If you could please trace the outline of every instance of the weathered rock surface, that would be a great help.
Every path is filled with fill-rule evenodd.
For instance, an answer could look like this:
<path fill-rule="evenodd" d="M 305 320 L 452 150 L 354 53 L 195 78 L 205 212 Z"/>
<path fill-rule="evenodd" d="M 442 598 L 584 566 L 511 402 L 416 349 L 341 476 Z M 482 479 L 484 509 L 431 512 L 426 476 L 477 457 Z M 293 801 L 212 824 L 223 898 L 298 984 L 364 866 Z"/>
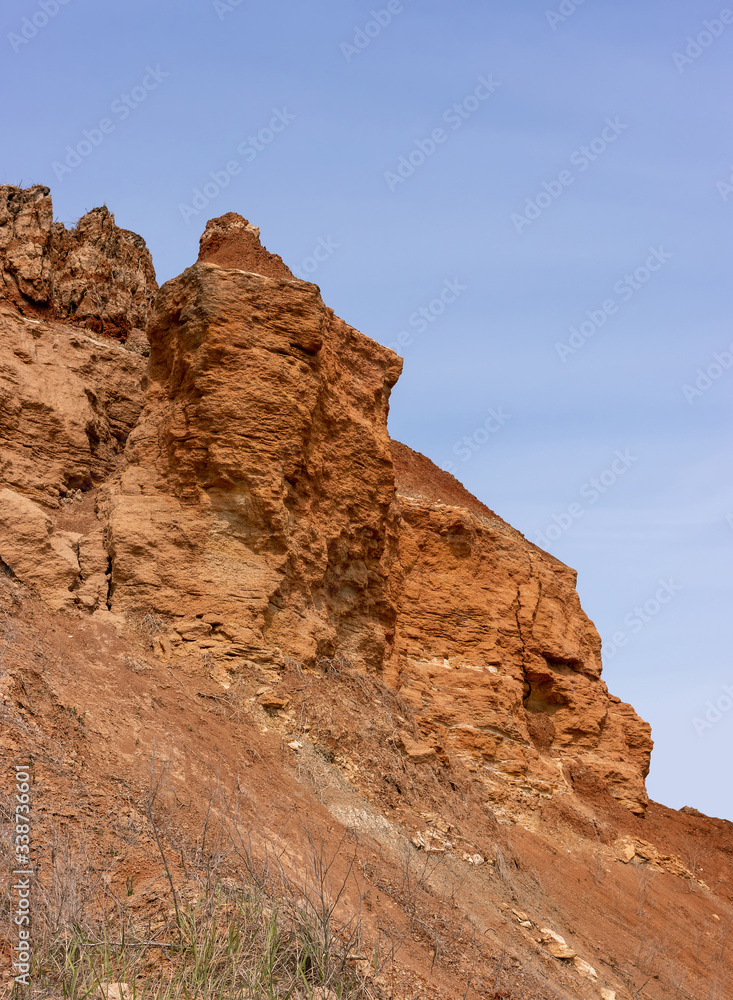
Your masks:
<path fill-rule="evenodd" d="M 400 373 L 400 358 L 339 320 L 324 304 L 316 285 L 295 280 L 283 263 L 260 246 L 257 229 L 231 212 L 206 226 L 199 262 L 160 289 L 148 328 L 151 350 L 141 415 L 141 357 L 59 323 L 31 322 L 9 307 L 0 317 L 0 485 L 9 490 L 0 541 L 0 558 L 54 605 L 161 616 L 167 622 L 157 644 L 162 656 L 198 655 L 231 678 L 256 663 L 282 665 L 287 657 L 305 664 L 341 657 L 380 673 L 415 711 L 422 740 L 403 740 L 404 756 L 420 768 L 459 762 L 476 776 L 497 813 L 528 820 L 543 800 L 597 786 L 642 815 L 651 744 L 648 726 L 608 691 L 601 679 L 600 639 L 579 604 L 574 571 L 534 546 L 429 461 L 388 438 L 388 396 Z M 124 313 L 129 325 L 145 319 L 140 287 L 125 312 L 111 273 L 135 242 L 116 234 L 107 210 L 91 213 L 73 234 L 51 234 L 52 253 L 40 237 L 47 231 L 51 199 L 39 188 L 26 192 L 6 189 L 2 275 L 8 301 L 20 310 L 56 303 L 85 323 Z M 38 504 L 57 507 L 65 491 L 101 484 L 97 522 L 72 538 L 54 529 Z M 73 293 L 75 269 L 91 268 L 100 280 L 94 309 Z M 45 556 L 24 561 L 13 532 Z"/>
<path fill-rule="evenodd" d="M 298 660 L 333 655 L 337 650 L 377 670 L 389 655 L 394 613 L 388 597 L 388 545 L 393 523 L 394 482 L 386 423 L 389 392 L 401 369 L 397 356 L 346 325 L 324 306 L 316 285 L 199 263 L 162 287 L 150 329 L 149 385 L 143 415 L 128 444 L 126 469 L 109 487 L 109 542 L 113 565 L 111 599 L 114 610 L 153 609 L 159 614 L 215 621 L 207 647 L 235 668 L 275 647 Z"/>
<path fill-rule="evenodd" d="M 85 331 L 58 322 L 26 319 L 10 308 L 0 305 L 0 483 L 48 507 L 59 508 L 60 499 L 76 489 L 86 490 L 101 483 L 118 464 L 130 431 L 137 421 L 144 401 L 141 383 L 145 369 L 144 359 L 109 340 L 103 344 Z"/>
<path fill-rule="evenodd" d="M 71 592 L 79 577 L 78 536 L 65 532 L 54 532 L 52 519 L 41 507 L 26 497 L 7 489 L 0 489 L 0 559 L 19 579 L 35 587 L 40 595 L 53 610 L 68 610 L 74 607 L 74 598 Z"/>
<path fill-rule="evenodd" d="M 62 223 L 53 223 L 53 211 L 49 188 L 40 185 L 27 189 L 0 185 L 0 285 L 3 299 L 13 304 L 22 314 L 38 318 L 67 320 L 124 341 L 132 331 L 146 326 L 157 288 L 151 256 L 142 238 L 115 225 L 114 217 L 106 207 L 96 208 L 84 215 L 74 229 L 67 230 Z"/>
<path fill-rule="evenodd" d="M 575 572 L 531 543 L 473 497 L 447 473 L 404 446 L 393 441 L 399 518 L 397 542 L 400 573 L 393 599 L 397 608 L 396 655 L 388 669 L 389 680 L 416 711 L 423 727 L 477 771 L 498 811 L 529 812 L 544 798 L 572 789 L 572 770 L 587 769 L 630 809 L 642 813 L 647 803 L 644 783 L 652 750 L 649 729 L 628 706 L 609 696 L 601 677 L 601 640 L 579 604 Z"/>
<path fill-rule="evenodd" d="M 200 239 L 198 262 L 214 263 L 223 268 L 235 268 L 277 279 L 295 280 L 295 277 L 279 256 L 268 251 L 260 242 L 260 230 L 236 213 L 231 212 L 209 221 Z"/>

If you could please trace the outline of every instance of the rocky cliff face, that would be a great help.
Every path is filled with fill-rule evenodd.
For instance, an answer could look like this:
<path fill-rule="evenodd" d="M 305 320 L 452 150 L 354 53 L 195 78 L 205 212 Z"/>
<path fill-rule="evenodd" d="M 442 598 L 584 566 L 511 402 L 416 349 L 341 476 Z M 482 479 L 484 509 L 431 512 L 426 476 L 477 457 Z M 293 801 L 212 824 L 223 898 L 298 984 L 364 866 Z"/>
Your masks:
<path fill-rule="evenodd" d="M 46 507 L 58 508 L 62 500 L 75 490 L 85 491 L 102 483 L 118 464 L 131 429 L 136 425 L 142 406 L 142 381 L 146 364 L 140 354 L 126 350 L 112 340 L 100 341 L 83 329 L 53 321 L 30 319 L 0 303 L 0 483 L 23 493 Z"/>
<path fill-rule="evenodd" d="M 294 279 L 283 263 L 260 245 L 256 228 L 232 213 L 208 224 L 198 263 L 161 288 L 148 323 L 150 355 L 142 397 L 142 358 L 109 342 L 97 343 L 77 327 L 91 322 L 118 335 L 145 321 L 150 281 L 143 244 L 116 229 L 106 209 L 90 213 L 71 235 L 52 228 L 47 189 L 0 189 L 0 243 L 6 307 L 0 326 L 1 460 L 0 558 L 18 577 L 35 584 L 50 605 L 106 615 L 151 616 L 158 624 L 158 653 L 169 661 L 192 656 L 225 686 L 257 664 L 337 665 L 340 660 L 381 675 L 413 710 L 424 741 L 417 754 L 473 773 L 498 812 L 528 820 L 545 800 L 569 794 L 586 774 L 632 811 L 643 814 L 651 742 L 647 725 L 609 693 L 600 678 L 600 639 L 579 605 L 574 572 L 530 543 L 426 459 L 388 439 L 388 396 L 401 371 L 401 359 L 333 316 L 315 285 Z M 98 485 L 95 516 L 79 532 L 60 527 L 50 513 L 69 489 L 91 490 Z M 28 321 L 38 308 L 66 318 L 66 324 Z M 73 283 L 82 257 L 93 296 L 85 299 L 86 278 Z M 115 284 L 125 273 L 139 275 L 138 283 Z M 131 270 L 118 269 L 121 254 Z"/>
<path fill-rule="evenodd" d="M 633 811 L 643 813 L 647 803 L 644 784 L 652 746 L 648 728 L 629 707 L 610 696 L 601 678 L 601 639 L 579 604 L 575 572 L 532 544 L 428 460 L 395 442 L 393 446 L 397 488 L 395 505 L 398 512 L 397 559 L 402 572 L 395 595 L 397 614 L 396 655 L 390 667 L 390 681 L 410 704 L 435 743 L 456 755 L 483 782 L 497 812 L 531 814 L 543 800 L 572 790 L 572 774 L 587 768 L 607 785 L 612 795 Z"/>
<path fill-rule="evenodd" d="M 184 638 L 232 671 L 242 670 L 247 659 L 285 655 L 307 661 L 341 652 L 377 670 L 389 654 L 395 613 L 388 599 L 388 543 L 392 532 L 394 480 L 386 426 L 388 393 L 398 376 L 401 364 L 393 354 L 346 325 L 326 308 L 315 285 L 200 262 L 162 288 L 150 328 L 151 352 L 145 410 L 128 444 L 126 469 L 108 487 L 109 537 L 113 568 L 111 598 L 112 610 L 151 610 L 184 621 L 175 623 L 168 641 L 176 645 Z"/>
<path fill-rule="evenodd" d="M 142 238 L 115 225 L 114 216 L 104 207 L 94 209 L 82 217 L 74 229 L 67 230 L 62 223 L 54 223 L 50 189 L 40 185 L 27 189 L 0 185 L 0 286 L 3 300 L 11 303 L 24 315 L 37 318 L 66 320 L 124 341 L 133 330 L 145 328 L 157 288 L 151 257 Z"/>

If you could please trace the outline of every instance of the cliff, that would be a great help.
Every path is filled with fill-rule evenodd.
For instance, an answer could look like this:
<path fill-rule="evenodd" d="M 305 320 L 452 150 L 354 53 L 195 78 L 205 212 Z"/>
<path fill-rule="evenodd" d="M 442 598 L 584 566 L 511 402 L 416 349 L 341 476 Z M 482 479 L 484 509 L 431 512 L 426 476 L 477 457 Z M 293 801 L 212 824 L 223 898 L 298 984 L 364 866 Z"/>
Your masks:
<path fill-rule="evenodd" d="M 184 647 L 213 661 L 223 677 L 243 671 L 253 661 L 293 659 L 308 664 L 337 655 L 383 676 L 414 708 L 426 739 L 478 771 L 496 808 L 531 812 L 541 800 L 570 790 L 572 768 L 587 767 L 630 809 L 643 813 L 651 743 L 647 726 L 610 696 L 600 677 L 600 639 L 579 605 L 573 572 L 530 543 L 424 458 L 388 439 L 388 396 L 401 371 L 400 358 L 333 316 L 313 284 L 293 279 L 283 262 L 260 246 L 257 229 L 231 212 L 206 226 L 198 262 L 160 290 L 147 325 L 150 349 L 144 396 L 133 391 L 141 366 L 138 356 L 49 325 L 6 316 L 5 385 L 14 405 L 6 409 L 4 485 L 47 506 L 68 489 L 86 490 L 108 478 L 126 441 L 123 465 L 105 483 L 97 504 L 100 520 L 91 537 L 47 539 L 44 564 L 69 563 L 53 602 L 90 607 L 88 578 L 95 577 L 96 605 L 114 612 L 153 612 L 170 622 L 159 646 L 170 657 Z M 5 197 L 3 203 L 23 206 L 13 218 L 13 275 L 30 272 L 16 243 L 19 231 L 48 232 L 51 199 L 39 188 Z M 32 579 L 12 551 L 32 511 L 6 497 L 5 531 L 17 540 L 0 546 L 0 556 L 21 578 Z M 96 273 L 94 255 L 87 261 L 98 287 L 96 325 L 119 306 L 119 289 Z M 95 254 L 138 245 L 115 229 L 107 213 Z M 43 260 L 44 289 L 65 288 L 69 258 L 52 254 L 50 271 Z M 135 298 L 114 332 L 137 322 L 142 302 Z M 92 212 L 66 240 L 72 244 L 86 239 Z M 34 537 L 47 537 L 46 521 L 34 511 Z M 108 589 L 98 585 L 102 565 L 107 566 Z M 95 573 L 84 573 L 84 560 L 93 561 Z"/>
<path fill-rule="evenodd" d="M 198 697 L 236 701 L 260 734 L 281 733 L 300 754 L 306 734 L 340 776 L 327 786 L 363 796 L 362 806 L 321 790 L 317 802 L 340 822 L 368 830 L 388 851 L 396 842 L 376 814 L 424 828 L 411 839 L 416 849 L 473 857 L 499 864 L 500 823 L 552 843 L 561 828 L 581 855 L 592 848 L 609 860 L 626 851 L 676 878 L 695 879 L 649 804 L 645 788 L 652 746 L 649 727 L 601 679 L 600 639 L 577 598 L 575 572 L 531 543 L 425 457 L 390 439 L 387 428 L 390 392 L 401 372 L 402 359 L 333 315 L 315 284 L 295 279 L 281 259 L 261 246 L 258 229 L 233 212 L 207 223 L 197 263 L 159 289 L 143 240 L 116 227 L 107 209 L 92 210 L 71 231 L 53 222 L 49 190 L 4 188 L 0 196 L 0 566 L 15 588 L 41 601 L 33 615 L 61 614 L 86 640 L 104 695 L 93 710 L 125 718 L 137 741 L 101 720 L 96 732 L 115 768 L 136 766 L 138 742 L 150 742 L 115 685 L 107 649 L 158 677 L 174 674 L 184 690 L 158 738 L 177 731 L 171 753 L 182 762 L 183 718 L 194 720 Z M 181 762 L 176 780 L 205 788 L 205 777 Z M 535 851 L 528 841 L 515 842 L 508 852 Z"/>
<path fill-rule="evenodd" d="M 68 321 L 124 341 L 132 331 L 145 329 L 157 288 L 151 257 L 142 238 L 115 225 L 114 217 L 105 206 L 84 214 L 74 229 L 67 230 L 62 223 L 54 222 L 49 188 L 39 185 L 26 189 L 0 185 L 0 277 L 3 299 L 25 316 Z"/>

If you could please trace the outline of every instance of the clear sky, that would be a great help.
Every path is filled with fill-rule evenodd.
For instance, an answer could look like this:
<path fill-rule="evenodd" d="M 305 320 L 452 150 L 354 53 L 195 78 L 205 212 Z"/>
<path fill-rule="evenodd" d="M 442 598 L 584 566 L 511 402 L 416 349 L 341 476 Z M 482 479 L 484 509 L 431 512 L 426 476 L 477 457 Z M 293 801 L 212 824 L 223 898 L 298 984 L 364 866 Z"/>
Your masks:
<path fill-rule="evenodd" d="M 578 571 L 581 601 L 604 639 L 605 681 L 652 724 L 656 743 L 648 789 L 657 800 L 733 819 L 730 764 L 733 745 L 733 549 L 731 251 L 733 158 L 730 102 L 733 10 L 697 0 L 560 0 L 366 1 L 224 0 L 5 0 L 0 17 L 2 116 L 0 182 L 51 186 L 56 217 L 67 223 L 105 202 L 120 225 L 145 236 L 162 283 L 193 262 L 206 219 L 234 210 L 261 227 L 263 241 L 299 274 L 319 283 L 327 303 L 353 325 L 382 343 L 400 346 L 406 369 L 393 395 L 391 433 L 454 473 L 492 509 Z"/>

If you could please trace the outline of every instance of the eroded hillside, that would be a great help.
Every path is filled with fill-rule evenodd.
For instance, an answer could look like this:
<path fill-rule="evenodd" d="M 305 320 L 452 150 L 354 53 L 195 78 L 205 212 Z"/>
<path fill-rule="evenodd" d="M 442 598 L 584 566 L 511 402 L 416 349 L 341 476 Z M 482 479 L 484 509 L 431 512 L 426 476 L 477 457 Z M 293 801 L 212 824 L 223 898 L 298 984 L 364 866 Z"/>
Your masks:
<path fill-rule="evenodd" d="M 270 995 L 400 996 L 549 998 L 726 997 L 730 973 L 732 824 L 648 803 L 645 785 L 652 745 L 648 726 L 602 683 L 599 636 L 579 604 L 573 571 L 533 545 L 424 457 L 388 438 L 388 398 L 402 360 L 333 315 L 314 284 L 296 280 L 248 222 L 232 212 L 208 224 L 197 263 L 158 290 L 144 241 L 116 228 L 110 212 L 95 209 L 69 232 L 53 224 L 49 190 L 2 188 L 0 197 L 0 598 L 3 784 L 11 802 L 11 763 L 28 763 L 33 773 L 31 826 L 38 877 L 35 890 L 36 990 L 60 989 L 71 933 L 103 981 L 155 982 L 189 966 L 184 936 L 200 932 L 191 912 L 253 931 L 248 960 L 267 951 L 267 923 L 278 913 L 283 931 L 282 972 Z M 137 947 L 134 966 L 95 967 L 103 936 Z M 12 886 L 6 882 L 4 962 L 10 976 Z M 232 990 L 243 989 L 246 960 L 240 952 Z"/>

